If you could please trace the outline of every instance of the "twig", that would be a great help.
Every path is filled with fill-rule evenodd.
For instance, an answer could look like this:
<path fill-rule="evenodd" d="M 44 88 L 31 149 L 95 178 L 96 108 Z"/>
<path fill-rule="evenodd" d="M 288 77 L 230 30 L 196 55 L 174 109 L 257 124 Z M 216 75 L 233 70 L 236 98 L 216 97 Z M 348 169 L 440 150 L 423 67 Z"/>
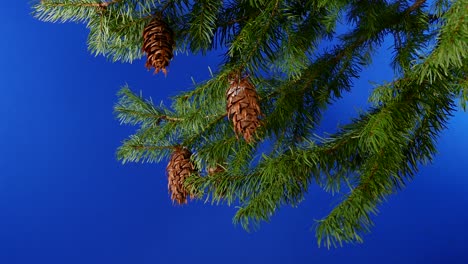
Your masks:
<path fill-rule="evenodd" d="M 108 2 L 92 3 L 72 3 L 81 6 L 90 7 L 107 8 L 109 5 L 117 3 L 123 0 L 113 0 Z M 41 0 L 41 4 L 48 4 L 53 5 L 57 7 L 70 5 L 70 3 L 60 3 L 54 2 L 47 0 Z"/>
<path fill-rule="evenodd" d="M 422 6 L 426 1 L 427 0 L 416 0 L 414 4 L 407 9 L 406 9 L 405 13 L 408 14 L 414 11 Z"/>

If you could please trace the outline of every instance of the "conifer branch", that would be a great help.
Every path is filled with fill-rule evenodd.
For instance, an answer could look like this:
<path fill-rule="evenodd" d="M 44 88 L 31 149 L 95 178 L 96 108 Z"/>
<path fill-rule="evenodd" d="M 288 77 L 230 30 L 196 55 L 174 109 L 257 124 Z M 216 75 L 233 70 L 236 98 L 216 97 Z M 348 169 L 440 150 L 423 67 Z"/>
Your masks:
<path fill-rule="evenodd" d="M 103 8 L 107 8 L 110 5 L 118 3 L 122 1 L 123 0 L 114 0 L 110 1 L 92 2 L 91 3 L 87 2 L 77 2 L 79 1 L 73 2 L 69 2 L 69 3 L 52 0 L 40 0 L 41 4 L 45 4 L 56 7 L 73 6 L 93 7 Z"/>
<path fill-rule="evenodd" d="M 176 148 L 176 146 L 163 146 L 145 145 L 128 145 L 129 148 L 132 148 L 136 150 L 142 151 L 142 150 L 146 151 L 161 150 L 168 150 L 166 149 L 172 150 Z"/>
<path fill-rule="evenodd" d="M 427 0 L 416 0 L 410 7 L 406 9 L 405 13 L 408 14 L 409 14 L 414 11 L 420 8 Z"/>
<path fill-rule="evenodd" d="M 176 197 L 178 202 L 185 202 L 183 187 L 199 197 L 204 194 L 215 203 L 240 204 L 233 221 L 247 229 L 269 219 L 283 205 L 298 205 L 313 182 L 334 194 L 349 188 L 342 201 L 317 224 L 317 243 L 330 246 L 363 241 L 363 235 L 373 225 L 372 218 L 385 198 L 404 186 L 415 175 L 420 165 L 431 161 L 436 149 L 436 139 L 455 110 L 454 100 L 459 98 L 464 106 L 468 100 L 468 53 L 467 0 L 437 1 L 433 11 L 425 10 L 426 0 L 415 0 L 411 2 L 367 1 L 265 1 L 173 0 L 164 2 L 109 0 L 105 2 L 94 0 L 45 0 L 34 6 L 34 15 L 41 20 L 56 22 L 73 21 L 84 22 L 89 29 L 88 46 L 93 54 L 101 54 L 113 60 L 132 61 L 142 57 L 143 31 L 155 15 L 168 23 L 162 27 L 166 41 L 158 42 L 156 50 L 151 50 L 151 41 L 145 45 L 156 61 L 158 51 L 164 50 L 166 63 L 172 58 L 173 42 L 177 43 L 177 51 L 205 52 L 221 47 L 227 50 L 224 61 L 210 79 L 177 96 L 170 107 L 155 104 L 125 87 L 119 92 L 115 112 L 120 123 L 138 126 L 137 132 L 124 141 L 117 151 L 117 158 L 123 162 L 158 162 L 167 157 L 179 157 L 180 161 L 171 160 L 172 190 L 184 197 Z M 353 80 L 360 78 L 361 70 L 371 64 L 372 56 L 390 33 L 395 38 L 395 55 L 392 66 L 397 73 L 394 79 L 375 88 L 370 98 L 371 108 L 324 138 L 316 136 L 325 108 L 353 88 Z M 260 99 L 254 103 L 244 98 L 228 104 L 239 117 L 235 124 L 249 124 L 263 116 L 262 123 L 257 132 L 258 142 L 252 144 L 238 138 L 226 116 L 226 90 L 230 88 L 229 77 L 234 73 L 251 74 L 250 94 Z M 335 31 L 337 24 L 346 20 L 351 30 L 339 36 Z M 259 106 L 253 115 L 241 112 L 250 103 Z M 189 171 L 182 172 L 173 164 L 185 164 Z M 242 93 L 241 89 L 233 90 L 231 99 Z M 321 49 L 331 41 L 337 45 Z M 186 150 L 173 156 L 182 146 Z"/>

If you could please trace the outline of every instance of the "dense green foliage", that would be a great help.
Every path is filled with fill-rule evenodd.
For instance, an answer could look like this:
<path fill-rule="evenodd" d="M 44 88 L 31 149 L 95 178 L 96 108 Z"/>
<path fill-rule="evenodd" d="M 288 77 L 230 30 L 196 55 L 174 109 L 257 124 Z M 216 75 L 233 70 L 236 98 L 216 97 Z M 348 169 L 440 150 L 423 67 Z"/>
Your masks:
<path fill-rule="evenodd" d="M 431 161 L 436 151 L 436 140 L 459 100 L 464 108 L 468 94 L 468 0 L 400 1 L 371 0 L 365 1 L 343 0 L 160 0 L 115 0 L 104 4 L 94 0 L 45 0 L 34 6 L 34 15 L 41 20 L 55 22 L 76 21 L 85 23 L 90 30 L 88 48 L 96 55 L 101 54 L 116 61 L 131 61 L 142 57 L 141 49 L 143 28 L 155 14 L 161 14 L 175 33 L 178 52 L 205 53 L 217 49 L 225 50 L 224 62 L 209 79 L 175 98 L 171 106 L 157 105 L 135 94 L 127 86 L 121 90 L 115 110 L 121 123 L 138 126 L 139 130 L 128 138 L 118 150 L 118 158 L 124 162 L 158 162 L 168 157 L 175 146 L 185 146 L 194 153 L 192 158 L 199 171 L 185 182 L 190 191 L 213 201 L 240 205 L 233 220 L 247 229 L 269 219 L 282 205 L 296 205 L 303 200 L 310 184 L 317 184 L 327 191 L 341 194 L 341 202 L 317 223 L 316 231 L 318 243 L 328 247 L 349 242 L 362 242 L 362 235 L 372 227 L 372 216 L 385 197 L 403 187 L 417 172 L 420 165 Z M 387 36 L 393 37 L 393 57 L 394 79 L 375 88 L 370 98 L 371 108 L 327 138 L 318 138 L 314 133 L 321 123 L 321 116 L 327 106 L 353 88 L 352 81 L 359 76 L 362 69 L 371 64 L 373 55 Z M 229 74 L 237 71 L 248 73 L 258 92 L 264 117 L 255 143 L 248 143 L 236 136 L 226 116 L 226 92 Z M 208 177 L 207 169 L 218 166 L 225 169 Z M 347 24 L 345 33 L 337 34 L 337 26 L 341 21 Z M 266 150 L 260 146 L 265 142 L 271 147 Z"/>

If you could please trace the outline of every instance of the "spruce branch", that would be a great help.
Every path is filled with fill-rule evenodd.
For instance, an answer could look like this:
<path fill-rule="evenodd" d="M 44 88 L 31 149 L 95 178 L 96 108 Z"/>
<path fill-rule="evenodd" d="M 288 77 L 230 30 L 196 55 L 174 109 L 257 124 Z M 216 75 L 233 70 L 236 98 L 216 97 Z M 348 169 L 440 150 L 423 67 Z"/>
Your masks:
<path fill-rule="evenodd" d="M 420 82 L 428 78 L 431 82 L 439 79 L 443 79 L 450 74 L 448 69 L 455 68 L 463 68 L 464 62 L 468 57 L 468 16 L 466 11 L 468 4 L 468 0 L 460 0 L 454 2 L 446 13 L 441 18 L 445 21 L 439 31 L 440 33 L 436 47 L 434 49 L 421 64 L 417 65 L 421 70 Z"/>
<path fill-rule="evenodd" d="M 41 20 L 51 22 L 66 22 L 70 21 L 83 22 L 89 21 L 93 17 L 101 14 L 110 6 L 119 3 L 124 0 L 114 0 L 106 2 L 90 0 L 42 0 L 34 6 L 34 16 Z"/>
<path fill-rule="evenodd" d="M 176 145 L 169 145 L 171 146 L 163 145 L 147 145 L 143 142 L 135 135 L 128 140 L 124 142 L 117 152 L 117 159 L 122 161 L 122 163 L 133 162 L 151 162 L 149 163 L 159 162 L 170 154 L 172 150 L 176 148 Z"/>
<path fill-rule="evenodd" d="M 261 65 L 262 58 L 268 57 L 272 57 L 278 45 L 272 37 L 270 36 L 275 34 L 277 20 L 274 18 L 279 15 L 278 9 L 280 4 L 280 0 L 273 1 L 269 1 L 258 16 L 250 19 L 235 38 L 229 47 L 228 54 L 232 63 L 236 64 L 236 70 L 246 70 L 249 72 L 256 72 L 260 69 L 266 69 L 266 67 Z M 252 32 L 256 32 L 253 37 Z"/>
<path fill-rule="evenodd" d="M 175 114 L 170 111 L 161 104 L 159 107 L 156 107 L 151 100 L 144 100 L 143 97 L 135 94 L 126 86 L 118 92 L 119 99 L 114 108 L 114 110 L 118 120 L 123 124 L 140 125 L 143 127 L 155 125 L 153 124 L 159 125 L 161 121 L 181 122 L 185 119 L 174 116 Z"/>
<path fill-rule="evenodd" d="M 64 1 L 45 0 L 41 0 L 40 3 L 44 5 L 49 5 L 55 7 L 60 7 L 73 5 L 74 6 L 80 6 L 93 7 L 106 8 L 110 5 L 118 3 L 124 0 L 115 0 L 109 1 L 91 2 L 83 1 L 81 2 L 75 1 L 75 3 L 72 2 L 68 3 Z"/>
<path fill-rule="evenodd" d="M 361 120 L 366 123 L 360 130 L 357 151 L 362 152 L 364 163 L 356 168 L 361 174 L 359 183 L 341 204 L 335 207 L 330 214 L 318 222 L 316 231 L 319 245 L 323 242 L 326 247 L 341 245 L 345 243 L 356 242 L 362 242 L 361 233 L 368 232 L 372 225 L 371 214 L 376 214 L 378 205 L 384 200 L 386 196 L 405 185 L 405 180 L 416 172 L 418 163 L 423 163 L 431 159 L 434 152 L 434 141 L 453 109 L 452 92 L 441 83 L 433 84 L 426 82 L 415 89 L 414 84 L 416 84 L 419 76 L 415 74 L 395 82 L 394 85 L 398 84 L 403 91 L 368 118 Z M 444 101 L 440 101 L 433 93 L 436 87 L 444 95 Z M 424 106 L 420 103 L 433 100 L 430 104 Z M 429 105 L 438 104 L 436 110 Z"/>
<path fill-rule="evenodd" d="M 189 30 L 189 34 L 191 39 L 191 45 L 190 47 L 191 51 L 195 53 L 199 51 L 205 52 L 212 47 L 212 44 L 216 29 L 217 29 L 217 20 L 218 14 L 221 10 L 223 2 L 219 0 L 199 0 L 201 1 L 196 1 L 193 7 L 189 24 L 190 26 Z"/>
<path fill-rule="evenodd" d="M 401 1 L 349 1 L 345 0 L 269 1 L 171 0 L 167 1 L 87 0 L 50 0 L 34 5 L 34 15 L 41 20 L 56 22 L 73 21 L 84 22 L 89 29 L 88 46 L 93 55 L 101 54 L 113 60 L 132 61 L 142 57 L 143 32 L 146 25 L 155 17 L 163 18 L 173 32 L 178 51 L 205 52 L 219 48 L 225 51 L 224 60 L 209 79 L 176 96 L 170 106 L 158 105 L 125 87 L 120 90 L 114 110 L 120 123 L 137 126 L 138 131 L 123 141 L 116 157 L 123 162 L 158 162 L 166 158 L 178 156 L 180 160 L 171 159 L 169 168 L 173 170 L 171 187 L 178 202 L 184 202 L 189 193 L 216 203 L 239 204 L 239 209 L 232 220 L 247 229 L 267 220 L 283 206 L 300 204 L 313 182 L 330 193 L 341 195 L 340 203 L 319 221 L 316 228 L 318 244 L 326 247 L 363 242 L 363 234 L 370 230 L 379 205 L 389 196 L 405 186 L 417 173 L 419 166 L 431 161 L 436 151 L 437 139 L 456 107 L 454 101 L 458 98 L 464 108 L 468 97 L 468 33 L 467 0 L 448 1 L 436 0 L 432 8 L 426 8 L 427 0 Z M 393 67 L 396 73 L 394 78 L 376 87 L 369 99 L 371 107 L 338 129 L 336 133 L 318 136 L 323 114 L 327 107 L 353 89 L 353 81 L 359 78 L 363 69 L 371 65 L 373 56 L 390 34 L 394 40 Z M 239 139 L 227 117 L 227 107 L 239 116 L 235 124 L 252 124 L 253 120 L 263 119 L 257 131 L 258 141 L 249 143 Z M 237 86 L 232 89 L 230 81 L 234 75 L 250 74 L 249 96 L 259 99 L 255 102 L 243 98 L 234 102 L 236 96 L 245 92 Z M 241 112 L 250 105 L 256 105 L 253 116 Z M 341 23 L 347 23 L 346 32 L 338 34 L 337 27 Z M 189 169 L 183 172 L 176 168 L 180 161 Z M 172 58 L 172 51 L 166 47 L 166 62 Z M 230 90 L 232 100 L 228 101 L 225 93 Z"/>
<path fill-rule="evenodd" d="M 410 7 L 406 9 L 405 13 L 408 14 L 409 14 L 416 10 L 420 8 L 425 4 L 427 0 L 416 0 Z"/>

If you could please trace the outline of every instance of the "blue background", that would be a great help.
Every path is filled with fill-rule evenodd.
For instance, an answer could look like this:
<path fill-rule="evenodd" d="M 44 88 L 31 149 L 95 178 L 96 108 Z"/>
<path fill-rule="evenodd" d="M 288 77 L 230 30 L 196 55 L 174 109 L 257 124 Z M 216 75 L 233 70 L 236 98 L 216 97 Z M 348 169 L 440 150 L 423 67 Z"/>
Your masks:
<path fill-rule="evenodd" d="M 172 206 L 168 196 L 164 164 L 120 164 L 115 158 L 115 151 L 122 140 L 133 132 L 135 128 L 122 126 L 114 119 L 113 108 L 119 87 L 127 83 L 136 91 L 143 90 L 144 96 L 152 96 L 156 103 L 192 86 L 191 76 L 200 81 L 208 76 L 207 65 L 215 69 L 220 58 L 216 56 L 203 57 L 180 55 L 173 60 L 168 77 L 145 71 L 143 60 L 130 64 L 112 63 L 101 57 L 95 58 L 87 52 L 86 44 L 87 31 L 83 25 L 43 23 L 31 18 L 29 4 L 18 1 L 3 1 L 0 9 L 1 57 L 0 64 L 0 264 L 27 263 L 69 264 L 76 263 L 139 263 L 358 263 L 468 263 L 468 187 L 466 150 L 468 146 L 466 113 L 457 112 L 439 141 L 439 152 L 433 164 L 423 168 L 414 181 L 405 189 L 394 195 L 381 207 L 371 234 L 365 236 L 365 243 L 336 249 L 317 248 L 313 227 L 314 220 L 323 217 L 337 200 L 316 187 L 312 187 L 306 200 L 297 208 L 285 207 L 275 214 L 270 223 L 264 223 L 258 232 L 248 233 L 230 223 L 236 208 L 224 206 L 213 206 L 196 202 L 184 207 Z M 324 126 L 333 131 L 337 123 L 343 124 L 363 106 L 371 89 L 368 80 L 390 79 L 392 72 L 387 68 L 389 50 L 383 49 L 383 54 L 376 58 L 374 67 L 364 72 L 363 80 L 356 82 L 355 92 L 347 95 L 327 112 Z"/>

